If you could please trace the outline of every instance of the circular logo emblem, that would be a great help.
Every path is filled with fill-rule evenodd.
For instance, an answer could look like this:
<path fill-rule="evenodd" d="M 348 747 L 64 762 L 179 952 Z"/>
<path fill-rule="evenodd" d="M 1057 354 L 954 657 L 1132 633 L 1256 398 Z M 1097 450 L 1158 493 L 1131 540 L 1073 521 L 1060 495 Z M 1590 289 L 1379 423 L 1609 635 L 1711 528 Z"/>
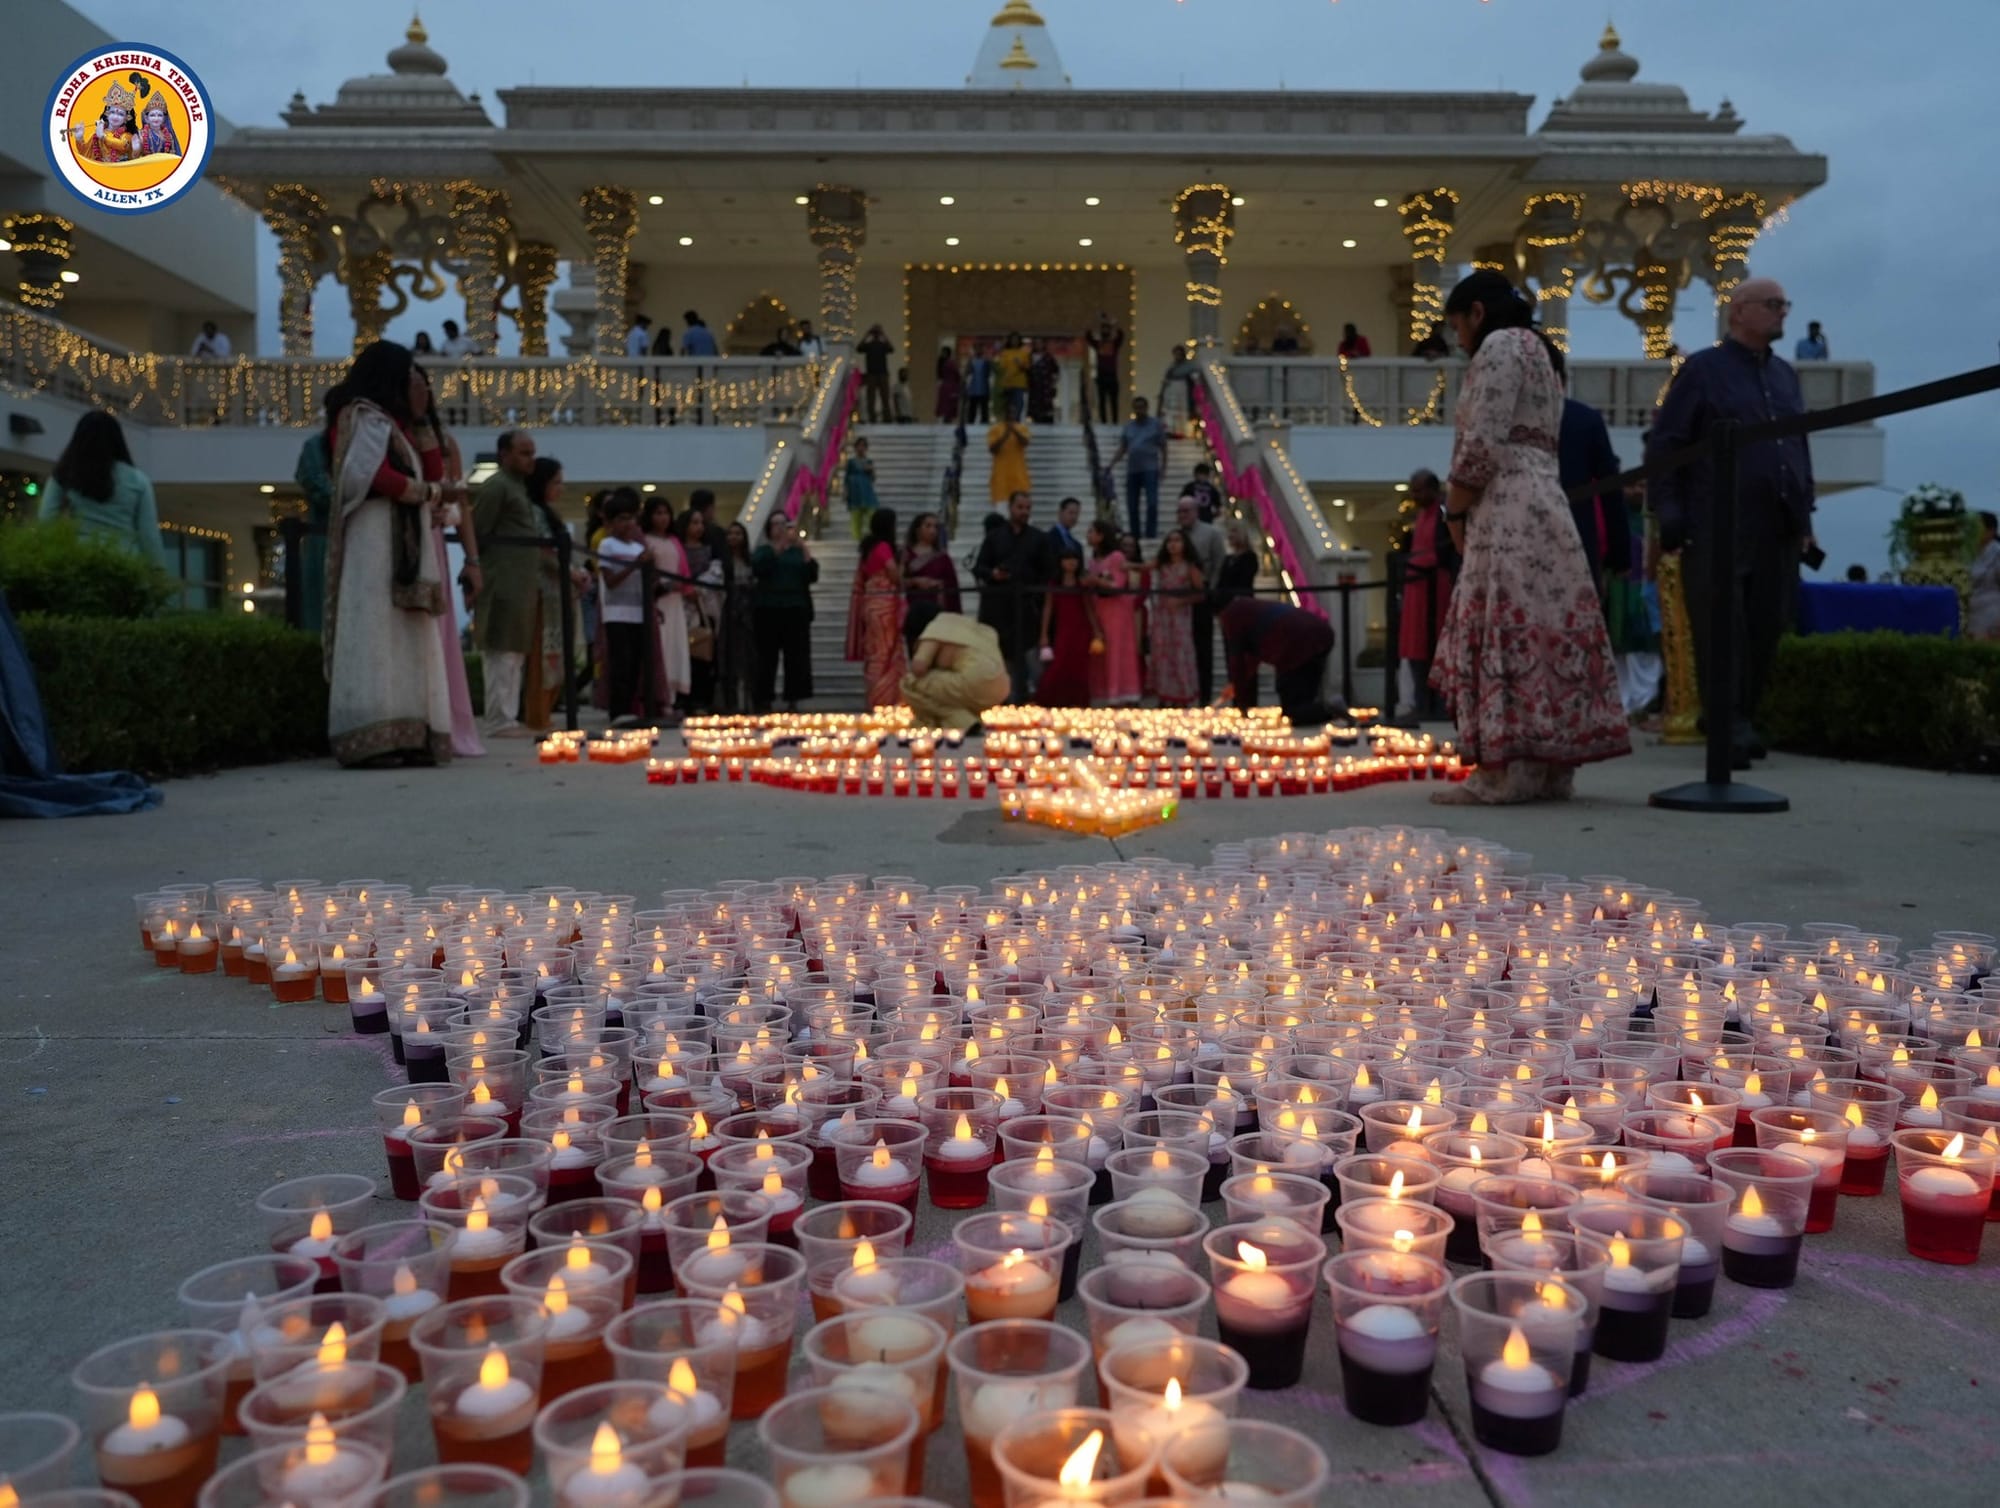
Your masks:
<path fill-rule="evenodd" d="M 44 142 L 52 167 L 73 192 L 100 210 L 124 214 L 147 213 L 171 203 L 198 181 L 214 140 L 214 117 L 208 95 L 193 71 L 171 53 L 139 44 L 119 43 L 80 56 L 50 92 L 44 114 Z"/>

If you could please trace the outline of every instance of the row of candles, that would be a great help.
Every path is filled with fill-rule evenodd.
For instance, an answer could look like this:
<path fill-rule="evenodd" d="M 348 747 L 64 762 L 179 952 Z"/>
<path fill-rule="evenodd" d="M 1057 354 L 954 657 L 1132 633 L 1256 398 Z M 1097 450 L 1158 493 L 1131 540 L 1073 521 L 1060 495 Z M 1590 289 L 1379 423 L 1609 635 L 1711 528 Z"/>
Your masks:
<path fill-rule="evenodd" d="M 509 1449 L 540 1445 L 564 1502 L 602 1478 L 664 1479 L 642 1448 L 629 1395 L 585 1398 L 577 1432 L 535 1428 L 565 1343 L 597 1330 L 614 1386 L 643 1382 L 699 1413 L 703 1325 L 756 1339 L 761 1384 L 775 1398 L 802 1288 L 822 1325 L 886 1298 L 950 1322 L 942 1373 L 955 1378 L 977 1502 L 1098 1501 L 1161 1486 L 1195 1495 L 1222 1482 L 1285 1499 L 1318 1476 L 1278 1427 L 1234 1417 L 1233 1386 L 1282 1386 L 1299 1374 L 1315 1292 L 1331 1294 L 1349 1412 L 1390 1423 L 1426 1399 L 1440 1318 L 1457 1314 L 1477 1433 L 1501 1449 L 1550 1449 L 1589 1354 L 1646 1355 L 1717 1267 L 1740 1282 L 1790 1282 L 1804 1230 L 1832 1219 L 1827 1170 L 1857 1193 L 1877 1191 L 1894 1143 L 1911 1250 L 1970 1261 L 1990 1206 L 2000 1071 L 1985 1043 L 2000 1009 L 1970 978 L 1991 964 L 1992 940 L 1946 934 L 1898 966 L 1893 940 L 1821 928 L 1795 951 L 1780 928 L 1709 929 L 1693 905 L 1620 882 L 1518 885 L 1503 851 L 1421 834 L 1330 834 L 1234 851 L 1214 871 L 1071 871 L 996 886 L 1011 921 L 1074 942 L 1093 932 L 1066 897 L 1098 890 L 1096 951 L 1087 961 L 1008 954 L 1007 925 L 975 895 L 859 880 L 672 894 L 642 923 L 629 898 L 460 890 L 419 900 L 372 882 L 270 891 L 269 910 L 328 923 L 380 923 L 379 906 L 399 907 L 433 966 L 452 962 L 452 920 L 498 940 L 502 964 L 524 962 L 554 930 L 572 947 L 620 928 L 707 960 L 688 994 L 402 965 L 362 979 L 395 1001 L 357 1026 L 387 1025 L 413 1085 L 380 1096 L 393 1183 L 422 1219 L 370 1226 L 373 1180 L 269 1191 L 273 1255 L 252 1263 L 311 1260 L 322 1284 L 382 1304 L 380 1346 L 428 1391 L 442 1457 L 484 1428 L 447 1409 L 488 1405 L 515 1427 Z M 1460 960 L 1532 920 L 1489 989 L 1421 1006 L 1370 987 L 1296 991 L 1297 970 L 1256 953 L 1157 932 L 1167 901 L 1195 901 L 1239 922 L 1341 873 L 1359 899 L 1413 876 L 1453 923 Z M 1011 974 L 985 1003 L 940 997 L 947 961 L 925 946 L 920 990 L 902 992 L 910 957 L 882 953 L 854 986 L 768 972 L 752 992 L 734 972 L 780 935 L 825 952 L 808 920 L 850 902 L 909 934 L 944 911 L 979 934 Z M 765 1416 L 783 1502 L 813 1504 L 893 1497 L 895 1429 L 856 1455 L 851 1425 L 825 1426 L 853 1402 L 797 1393 Z M 309 1308 L 302 1327 L 269 1324 L 285 1299 L 245 1274 L 212 1319 L 239 1338 L 272 1329 L 312 1354 L 280 1353 L 264 1385 L 358 1363 Z M 1654 957 L 1650 1021 L 1565 949 L 1584 939 L 1651 935 L 1648 917 L 1701 948 Z M 99 1462 L 181 1418 L 154 1377 L 125 1381 L 92 1421 Z M 882 1256 L 908 1238 L 921 1173 L 940 1208 L 1000 1207 L 960 1222 L 957 1262 Z M 660 1304 L 694 1304 L 651 1373 L 625 1374 L 617 1327 Z M 240 912 L 247 893 L 143 898 L 142 934 L 157 959 L 175 915 Z M 1064 1388 L 1051 1318 L 1067 1283 L 1084 1303 L 1090 1338 Z M 329 1446 L 305 1429 L 257 1473 L 310 1465 Z M 1040 1358 L 986 1375 L 967 1348 L 978 1337 Z M 819 1420 L 815 1442 L 787 1466 L 785 1409 Z M 684 1295 L 599 1315 L 597 1288 Z M 487 1344 L 425 1344 L 462 1310 Z M 1083 1409 L 1076 1381 L 1095 1361 L 1102 1417 Z M 335 1452 L 367 1409 L 329 1413 Z M 374 1320 L 366 1305 L 340 1319 L 345 1347 Z M 516 1364 L 496 1336 L 540 1329 Z M 1078 1276 L 1087 1224 L 1105 1261 Z M 1493 1271 L 1452 1278 L 1451 1259 L 1486 1258 Z M 1210 1230 L 1204 1199 L 1222 1198 L 1227 1222 Z M 1130 1366 L 1143 1403 L 1114 1390 Z"/>

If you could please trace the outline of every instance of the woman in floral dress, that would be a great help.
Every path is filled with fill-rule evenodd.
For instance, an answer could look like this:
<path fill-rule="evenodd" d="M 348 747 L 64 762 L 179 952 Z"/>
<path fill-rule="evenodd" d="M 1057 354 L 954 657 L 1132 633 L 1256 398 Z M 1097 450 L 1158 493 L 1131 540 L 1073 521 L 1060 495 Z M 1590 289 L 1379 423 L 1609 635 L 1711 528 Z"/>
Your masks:
<path fill-rule="evenodd" d="M 1186 533 L 1176 528 L 1164 535 L 1152 577 L 1150 596 L 1149 652 L 1146 669 L 1149 688 L 1164 707 L 1192 705 L 1199 693 L 1192 612 L 1207 587 L 1198 565 L 1193 561 Z"/>
<path fill-rule="evenodd" d="M 1630 753 L 1630 741 L 1603 616 L 1557 471 L 1557 438 L 1564 398 L 1542 336 L 1532 328 L 1532 306 L 1502 275 L 1480 270 L 1459 283 L 1446 302 L 1446 318 L 1471 361 L 1455 414 L 1456 434 L 1446 504 L 1446 521 L 1464 562 L 1451 598 L 1430 680 L 1453 711 L 1461 756 L 1479 767 L 1468 780 L 1432 796 L 1440 804 L 1502 804 L 1569 798 L 1576 765 Z"/>

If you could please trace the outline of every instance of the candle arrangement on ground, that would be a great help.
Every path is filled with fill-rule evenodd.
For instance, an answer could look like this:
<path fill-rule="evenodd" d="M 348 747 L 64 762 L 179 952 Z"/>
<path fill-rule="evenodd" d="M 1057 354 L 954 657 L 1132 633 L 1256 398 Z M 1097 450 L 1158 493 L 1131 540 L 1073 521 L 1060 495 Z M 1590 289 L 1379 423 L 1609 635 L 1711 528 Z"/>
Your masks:
<path fill-rule="evenodd" d="M 1879 1198 L 1893 1157 L 1908 1253 L 1941 1264 L 1977 1261 L 2000 1159 L 2000 1095 L 1984 1092 L 2000 1015 L 1993 937 L 1942 932 L 1920 947 L 1839 925 L 1722 925 L 1691 900 L 1615 878 L 1532 875 L 1529 856 L 1431 831 L 1359 829 L 1223 845 L 1210 865 L 1088 864 L 958 887 L 855 875 L 625 894 L 234 880 L 138 896 L 141 943 L 214 935 L 228 976 L 275 993 L 279 966 L 388 1044 L 407 1081 L 358 1106 L 384 1163 L 245 1192 L 237 1253 L 184 1281 L 174 1328 L 107 1346 L 75 1367 L 81 1426 L 48 1430 L 57 1464 L 0 1486 L 23 1501 L 68 1479 L 71 1454 L 143 1508 L 193 1508 L 209 1483 L 254 1479 L 271 1502 L 389 1504 L 542 1473 L 557 1504 L 601 1508 L 693 1497 L 699 1473 L 747 1465 L 753 1429 L 771 1478 L 745 1501 L 823 1508 L 921 1493 L 929 1463 L 962 1452 L 975 1508 L 1157 1496 L 1310 1502 L 1328 1473 L 1325 1443 L 1254 1417 L 1244 1398 L 1324 1380 L 1359 1429 L 1418 1425 L 1441 1379 L 1485 1449 L 1532 1456 L 1560 1449 L 1593 1362 L 1655 1359 L 1725 1291 L 1812 1281 L 1805 1255 L 1845 1198 Z M 396 1459 L 401 1415 L 426 1420 L 440 1467 Z M 911 1249 L 925 1206 L 953 1212 L 947 1244 Z"/>
<path fill-rule="evenodd" d="M 968 749 L 957 730 L 917 727 L 906 708 L 883 708 L 867 714 L 785 714 L 690 719 L 681 729 L 685 753 L 665 751 L 651 729 L 613 735 L 607 743 L 556 733 L 542 745 L 542 763 L 576 762 L 582 749 L 592 761 L 622 763 L 644 758 L 648 783 L 665 786 L 748 782 L 819 793 L 929 799 L 1000 797 L 1007 816 L 1086 831 L 1126 831 L 1166 819 L 1180 799 L 1327 794 L 1398 780 L 1461 780 L 1469 773 L 1448 742 L 1375 724 L 1373 709 L 1356 709 L 1351 720 L 1312 734 L 1297 734 L 1276 709 L 1053 709 L 1001 707 L 989 713 L 982 741 Z"/>

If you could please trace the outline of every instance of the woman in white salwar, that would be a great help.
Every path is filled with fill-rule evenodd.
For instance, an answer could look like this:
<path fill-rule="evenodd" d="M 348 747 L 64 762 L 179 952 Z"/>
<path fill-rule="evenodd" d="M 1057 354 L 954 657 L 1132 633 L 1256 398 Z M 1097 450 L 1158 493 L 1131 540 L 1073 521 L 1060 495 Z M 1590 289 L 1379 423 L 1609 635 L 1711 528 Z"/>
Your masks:
<path fill-rule="evenodd" d="M 430 394 L 406 347 L 379 340 L 357 355 L 345 379 L 327 397 L 334 497 L 329 519 L 324 663 L 329 685 L 329 736 L 333 754 L 342 766 L 445 763 L 451 758 L 452 706 L 443 647 L 435 619 L 450 608 L 430 527 L 446 503 L 464 494 L 463 482 L 447 480 L 436 428 L 425 421 Z"/>

